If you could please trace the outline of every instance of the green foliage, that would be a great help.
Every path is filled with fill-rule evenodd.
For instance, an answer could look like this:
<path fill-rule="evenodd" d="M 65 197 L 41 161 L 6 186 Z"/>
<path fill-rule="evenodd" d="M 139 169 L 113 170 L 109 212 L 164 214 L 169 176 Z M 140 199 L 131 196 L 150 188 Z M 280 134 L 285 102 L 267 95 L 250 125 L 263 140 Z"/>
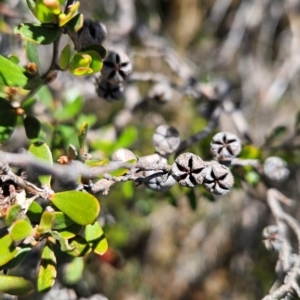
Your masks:
<path fill-rule="evenodd" d="M 0 86 L 2 85 L 6 86 L 15 87 L 23 87 L 27 84 L 28 80 L 27 76 L 25 74 L 25 69 L 19 66 L 13 62 L 0 55 Z"/>
<path fill-rule="evenodd" d="M 65 282 L 70 285 L 74 285 L 75 284 L 81 279 L 84 268 L 84 261 L 82 257 L 76 257 L 69 263 L 68 263 L 64 269 L 64 273 L 63 276 L 64 282 Z"/>
<path fill-rule="evenodd" d="M 94 224 L 90 224 L 86 226 L 85 231 L 85 238 L 88 243 L 95 253 L 101 255 L 105 254 L 108 248 L 108 244 L 104 234 L 103 230 L 97 220 Z"/>
<path fill-rule="evenodd" d="M 96 51 L 90 50 L 91 51 L 79 52 L 75 53 L 75 54 L 71 59 L 69 66 L 70 72 L 75 75 L 77 76 L 81 76 L 96 73 L 100 71 L 102 67 L 102 61 L 101 57 Z"/>
<path fill-rule="evenodd" d="M 19 34 L 22 38 L 28 41 L 38 44 L 43 44 L 45 45 L 53 43 L 58 37 L 60 33 L 60 28 L 55 25 L 44 24 L 36 23 L 34 24 L 30 23 L 26 23 L 21 25 L 20 25 L 15 28 L 15 34 Z"/>
<path fill-rule="evenodd" d="M 0 269 L 4 269 L 2 270 L 8 269 L 12 269 L 16 267 L 20 264 L 22 263 L 22 262 L 26 257 L 31 250 L 33 248 L 29 247 L 25 247 L 23 248 L 19 248 L 17 253 L 16 254 L 13 259 L 11 259 L 8 263 L 3 265 Z"/>
<path fill-rule="evenodd" d="M 8 234 L 0 238 L 0 266 L 2 266 L 4 265 L 14 258 L 14 257 L 17 253 L 17 250 L 10 235 Z"/>
<path fill-rule="evenodd" d="M 82 225 L 87 225 L 93 223 L 96 219 L 100 212 L 100 205 L 97 199 L 92 195 L 87 193 L 76 191 L 68 191 L 64 192 L 57 193 L 51 196 L 51 202 L 71 219 L 76 223 Z"/>
<path fill-rule="evenodd" d="M 17 56 L 12 55 L 7 58 L 0 55 L 0 144 L 8 140 L 13 132 L 16 126 L 24 126 L 27 138 L 33 140 L 29 147 L 29 153 L 36 157 L 50 167 L 53 163 L 53 156 L 56 150 L 69 149 L 68 156 L 69 160 L 82 159 L 77 153 L 76 147 L 69 143 L 79 144 L 81 154 L 85 154 L 87 131 L 97 120 L 95 115 L 83 115 L 82 110 L 85 99 L 74 89 L 70 89 L 60 104 L 54 97 L 46 85 L 54 79 L 59 71 L 68 71 L 75 75 L 93 74 L 101 70 L 106 51 L 101 45 L 92 45 L 75 53 L 69 43 L 60 51 L 60 37 L 65 34 L 76 36 L 85 21 L 82 14 L 77 13 L 80 3 L 76 2 L 63 11 L 62 6 L 66 1 L 62 0 L 45 1 L 41 0 L 27 0 L 28 7 L 40 23 L 24 23 L 19 25 L 14 29 L 14 33 L 20 36 L 25 42 L 25 49 L 28 62 L 27 66 L 19 66 L 20 60 Z M 92 251 L 100 255 L 104 254 L 109 247 L 103 231 L 97 220 L 100 212 L 100 205 L 98 200 L 89 193 L 77 191 L 65 191 L 55 194 L 51 189 L 51 176 L 42 174 L 37 177 L 43 189 L 50 192 L 44 200 L 54 207 L 53 212 L 47 209 L 32 198 L 26 200 L 26 195 L 22 196 L 23 202 L 13 204 L 2 211 L 2 217 L 7 228 L 7 233 L 0 238 L 0 266 L 2 270 L 14 268 L 24 260 L 35 244 L 46 241 L 42 251 L 37 283 L 37 291 L 46 292 L 53 286 L 57 274 L 56 257 L 52 247 L 58 247 L 59 251 L 75 257 L 84 256 Z M 25 279 L 1 274 L 0 283 L 0 291 L 14 295 L 25 295 L 33 290 L 33 285 Z M 84 261 L 80 259 L 74 259 L 65 278 L 70 283 L 76 283 L 83 273 Z M 43 62 L 39 59 L 39 45 L 52 45 L 53 51 L 50 67 L 43 73 Z M 52 118 L 51 122 L 40 122 L 34 114 L 33 106 L 37 101 L 41 102 L 49 112 Z M 79 233 L 85 231 L 85 238 Z M 35 141 L 39 139 L 44 141 Z"/>
<path fill-rule="evenodd" d="M 41 124 L 39 120 L 36 117 L 32 116 L 26 116 L 23 120 L 25 131 L 28 138 L 29 139 L 34 139 L 38 138 L 41 128 Z"/>
<path fill-rule="evenodd" d="M 23 220 L 17 220 L 11 225 L 10 230 L 10 236 L 12 240 L 13 241 L 18 242 L 16 241 L 20 241 L 32 235 L 33 233 L 33 229 L 32 227 L 27 221 Z"/>
<path fill-rule="evenodd" d="M 32 144 L 29 149 L 29 152 L 38 158 L 42 160 L 47 164 L 51 166 L 53 162 L 52 158 L 52 154 L 49 147 L 46 143 L 40 142 L 36 142 Z M 40 174 L 39 179 L 42 185 L 46 185 L 50 187 L 51 181 L 51 176 L 49 175 L 41 175 Z"/>
<path fill-rule="evenodd" d="M 22 211 L 22 207 L 18 204 L 15 204 L 10 207 L 9 208 L 6 215 L 5 219 L 5 223 L 7 227 L 10 227 L 15 220 L 17 220 Z"/>
<path fill-rule="evenodd" d="M 4 275 L 0 275 L 0 291 L 1 291 L 8 294 L 19 296 L 24 296 L 29 294 L 33 292 L 34 291 L 34 287 L 32 283 L 25 279 L 20 277 L 14 276 Z"/>
<path fill-rule="evenodd" d="M 67 44 L 63 49 L 61 53 L 59 64 L 59 65 L 62 70 L 66 70 L 68 67 L 70 62 L 71 56 L 71 49 L 69 44 Z"/>
<path fill-rule="evenodd" d="M 53 285 L 54 284 L 57 273 L 56 266 L 56 258 L 51 246 L 51 244 L 47 243 L 44 248 L 42 252 L 42 255 L 40 264 L 38 277 L 37 286 L 38 291 L 42 292 L 46 292 L 50 290 Z"/>
<path fill-rule="evenodd" d="M 35 43 L 28 41 L 26 41 L 25 46 L 26 54 L 29 61 L 30 62 L 35 63 L 37 65 L 38 71 L 41 70 L 40 60 L 39 57 L 37 49 L 37 45 Z"/>

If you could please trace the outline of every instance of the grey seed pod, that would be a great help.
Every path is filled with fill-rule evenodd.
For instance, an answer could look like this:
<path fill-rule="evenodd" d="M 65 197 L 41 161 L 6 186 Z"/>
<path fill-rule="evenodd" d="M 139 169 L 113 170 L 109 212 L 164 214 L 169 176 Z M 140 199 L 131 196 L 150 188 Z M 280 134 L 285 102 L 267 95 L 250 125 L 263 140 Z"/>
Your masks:
<path fill-rule="evenodd" d="M 121 148 L 117 150 L 112 154 L 112 161 L 125 162 L 133 160 L 137 161 L 138 159 L 136 155 L 131 151 L 127 149 L 123 148 Z"/>
<path fill-rule="evenodd" d="M 212 193 L 216 195 L 223 195 L 227 193 L 232 187 L 234 183 L 234 179 L 230 171 L 226 166 L 216 163 L 214 163 L 206 168 L 205 178 L 204 176 L 203 184 L 206 189 Z"/>
<path fill-rule="evenodd" d="M 124 89 L 123 85 L 115 84 L 110 83 L 105 80 L 102 79 L 98 84 L 97 88 L 96 86 L 96 91 L 99 97 L 103 98 L 109 101 L 113 101 L 118 100 L 123 97 Z"/>
<path fill-rule="evenodd" d="M 93 45 L 102 45 L 107 35 L 107 29 L 105 25 L 96 21 L 92 21 L 91 19 L 85 19 L 82 28 L 73 36 L 72 34 L 72 38 L 75 45 L 75 50 L 80 50 L 86 47 Z"/>
<path fill-rule="evenodd" d="M 279 231 L 279 228 L 275 225 L 271 225 L 264 228 L 262 234 L 263 238 L 263 242 L 267 250 L 272 251 L 270 250 L 280 251 L 281 247 L 282 247 L 283 239 Z"/>
<path fill-rule="evenodd" d="M 173 93 L 172 89 L 168 83 L 164 82 L 160 83 L 157 83 L 149 90 L 148 95 L 149 98 L 153 99 L 159 103 L 163 104 L 169 102 L 171 99 L 173 95 Z"/>
<path fill-rule="evenodd" d="M 241 149 L 241 142 L 239 138 L 235 135 L 231 133 L 227 132 L 220 132 L 213 136 L 212 140 L 210 144 L 210 150 L 212 155 L 220 161 L 228 161 L 235 157 L 240 153 Z"/>
<path fill-rule="evenodd" d="M 176 128 L 166 125 L 161 125 L 156 128 L 156 129 L 152 139 L 152 142 L 156 150 L 160 155 L 164 156 L 169 155 L 175 152 L 180 144 L 180 140 L 179 133 Z"/>
<path fill-rule="evenodd" d="M 205 175 L 205 166 L 203 160 L 198 156 L 194 154 L 190 153 L 183 153 L 177 157 L 171 168 L 173 177 L 180 185 L 193 188 L 195 186 L 202 183 Z"/>
<path fill-rule="evenodd" d="M 175 180 L 172 176 L 168 176 L 166 179 L 166 180 L 159 174 L 162 172 L 158 171 L 153 171 L 145 171 L 144 175 L 146 176 L 144 177 L 152 177 L 148 180 L 150 181 L 145 182 L 145 185 L 149 188 L 156 191 L 165 192 L 175 185 L 176 181 Z M 156 172 L 158 175 L 159 176 L 155 176 Z"/>
<path fill-rule="evenodd" d="M 266 176 L 268 178 L 275 181 L 283 181 L 288 177 L 290 172 L 289 171 L 287 167 L 287 163 L 282 159 L 280 157 L 272 156 L 266 159 L 263 166 L 264 173 Z"/>
<path fill-rule="evenodd" d="M 104 79 L 111 83 L 116 84 L 122 83 L 132 71 L 132 65 L 126 53 L 120 50 L 119 52 L 111 51 L 109 52 L 103 63 L 103 67 L 101 71 L 101 74 Z"/>

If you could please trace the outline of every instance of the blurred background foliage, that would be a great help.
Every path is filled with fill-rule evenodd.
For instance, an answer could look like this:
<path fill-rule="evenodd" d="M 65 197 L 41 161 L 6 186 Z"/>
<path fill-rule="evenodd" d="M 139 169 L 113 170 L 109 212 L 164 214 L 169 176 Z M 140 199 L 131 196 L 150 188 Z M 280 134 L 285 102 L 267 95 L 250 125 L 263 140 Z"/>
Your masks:
<path fill-rule="evenodd" d="M 110 249 L 104 258 L 91 254 L 84 258 L 71 259 L 58 253 L 59 279 L 53 290 L 45 295 L 36 294 L 25 299 L 76 299 L 72 291 L 76 292 L 78 297 L 88 298 L 97 293 L 105 295 L 109 299 L 127 300 L 162 299 L 182 300 L 211 299 L 260 299 L 267 293 L 273 281 L 276 253 L 267 252 L 261 242 L 261 230 L 273 221 L 264 200 L 264 193 L 258 183 L 255 187 L 243 186 L 236 171 L 236 189 L 225 196 L 211 198 L 200 188 L 189 190 L 175 185 L 167 194 L 151 191 L 143 186 L 135 187 L 132 182 L 116 184 L 107 196 L 99 196 L 102 209 L 101 218 Z M 250 131 L 254 146 L 244 150 L 249 157 L 253 151 L 259 151 L 262 158 L 275 154 L 284 157 L 291 167 L 291 177 L 281 188 L 288 196 L 297 200 L 299 193 L 299 155 L 298 136 L 293 135 L 299 103 L 300 88 L 299 83 L 299 5 L 297 1 L 263 0 L 135 0 L 103 0 L 99 1 L 82 1 L 80 11 L 86 16 L 105 23 L 108 28 L 107 48 L 113 48 L 116 42 L 126 44 L 134 54 L 144 49 L 138 36 L 144 27 L 149 29 L 175 50 L 197 75 L 197 80 L 209 83 L 224 79 L 231 83 L 230 96 L 242 110 L 250 124 Z M 92 75 L 81 78 L 60 74 L 58 79 L 48 86 L 39 90 L 38 95 L 27 102 L 26 109 L 42 122 L 41 136 L 51 147 L 55 160 L 66 153 L 70 142 L 78 147 L 77 132 L 83 122 L 89 122 L 88 150 L 96 158 L 109 159 L 115 150 L 122 147 L 129 148 L 139 156 L 153 154 L 154 149 L 151 143 L 152 134 L 158 125 L 166 123 L 177 128 L 183 140 L 205 127 L 207 121 L 205 117 L 206 101 L 175 93 L 171 101 L 163 106 L 147 98 L 146 94 L 152 83 L 137 83 L 144 101 L 135 109 L 130 124 L 121 130 L 115 130 L 115 118 L 123 107 L 123 100 L 111 103 L 97 97 L 95 90 L 95 79 Z M 13 26 L 33 18 L 26 8 L 25 0 L 0 1 L 0 51 L 1 55 L 16 54 L 24 61 L 25 57 L 21 39 L 13 34 Z M 134 56 L 134 70 L 144 72 L 152 71 L 170 76 L 175 76 L 160 58 Z M 116 24 L 122 17 L 122 10 L 126 5 L 132 10 L 132 26 L 125 38 L 116 41 Z M 16 151 L 29 145 L 21 125 L 15 131 L 10 140 L 1 146 L 4 151 Z M 40 249 L 36 249 L 27 261 L 15 272 L 29 278 L 34 277 Z M 211 159 L 209 151 L 210 136 L 187 150 L 199 155 L 205 160 Z M 222 116 L 218 131 L 235 131 L 229 116 Z M 264 141 L 279 126 L 285 126 L 281 134 L 275 134 L 276 138 L 268 144 Z M 40 54 L 46 58 L 40 60 L 46 63 L 51 50 L 43 46 Z M 294 142 L 280 147 L 292 137 Z M 296 219 L 300 217 L 299 210 L 295 209 Z M 169 163 L 173 163 L 174 157 L 169 157 Z"/>

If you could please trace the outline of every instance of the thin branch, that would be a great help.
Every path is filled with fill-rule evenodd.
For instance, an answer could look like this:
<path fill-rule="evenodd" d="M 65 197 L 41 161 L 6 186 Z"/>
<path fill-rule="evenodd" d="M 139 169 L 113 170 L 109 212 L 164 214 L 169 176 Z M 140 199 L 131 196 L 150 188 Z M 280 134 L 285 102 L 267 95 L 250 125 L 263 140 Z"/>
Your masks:
<path fill-rule="evenodd" d="M 206 137 L 218 126 L 219 122 L 219 118 L 222 111 L 221 107 L 219 105 L 214 111 L 207 125 L 204 129 L 197 133 L 193 135 L 189 138 L 181 142 L 177 150 L 176 156 L 177 155 L 181 152 L 187 148 L 200 141 Z"/>

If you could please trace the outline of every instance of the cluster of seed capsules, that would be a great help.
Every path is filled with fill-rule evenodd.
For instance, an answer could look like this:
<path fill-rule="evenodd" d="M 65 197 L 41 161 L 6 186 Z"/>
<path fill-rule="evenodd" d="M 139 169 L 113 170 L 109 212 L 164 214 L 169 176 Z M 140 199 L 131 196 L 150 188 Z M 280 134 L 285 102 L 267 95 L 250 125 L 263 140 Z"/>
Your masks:
<path fill-rule="evenodd" d="M 180 185 L 192 188 L 198 185 L 202 185 L 210 192 L 216 195 L 223 195 L 230 191 L 234 183 L 234 178 L 229 168 L 224 164 L 229 162 L 239 154 L 241 150 L 241 142 L 238 137 L 233 134 L 226 132 L 221 132 L 213 136 L 210 146 L 210 151 L 215 160 L 207 162 L 202 160 L 200 157 L 192 153 L 183 153 L 176 158 L 171 168 L 171 175 Z"/>
<path fill-rule="evenodd" d="M 123 50 L 119 49 L 120 50 L 109 51 L 103 63 L 103 67 L 101 71 L 101 75 L 97 83 L 96 91 L 99 97 L 103 98 L 110 101 L 117 100 L 123 97 L 124 89 L 124 84 L 129 75 L 132 71 L 132 65 L 128 56 Z"/>
<path fill-rule="evenodd" d="M 213 136 L 210 146 L 210 151 L 214 159 L 211 161 L 203 161 L 199 156 L 192 153 L 184 153 L 179 155 L 171 166 L 168 174 L 164 174 L 158 167 L 157 170 L 148 170 L 144 172 L 143 176 L 147 179 L 144 184 L 151 189 L 158 191 L 164 192 L 171 188 L 176 182 L 185 187 L 193 188 L 198 185 L 202 185 L 210 192 L 216 195 L 223 195 L 229 192 L 234 184 L 234 178 L 230 170 L 227 166 L 231 164 L 232 160 L 240 154 L 241 150 L 241 140 L 235 135 L 228 132 L 220 132 Z M 138 159 L 130 150 L 124 149 L 119 149 L 113 156 L 113 160 L 118 161 L 126 161 L 134 159 L 146 165 L 152 164 L 152 166 L 167 165 L 167 159 L 171 154 L 175 153 L 180 145 L 180 139 L 178 131 L 173 126 L 161 125 L 156 130 L 153 136 L 152 141 L 156 151 L 156 154 Z M 278 157 L 270 157 L 265 160 L 263 167 L 263 175 L 270 180 L 275 181 L 282 181 L 288 176 L 289 172 L 284 161 Z"/>

